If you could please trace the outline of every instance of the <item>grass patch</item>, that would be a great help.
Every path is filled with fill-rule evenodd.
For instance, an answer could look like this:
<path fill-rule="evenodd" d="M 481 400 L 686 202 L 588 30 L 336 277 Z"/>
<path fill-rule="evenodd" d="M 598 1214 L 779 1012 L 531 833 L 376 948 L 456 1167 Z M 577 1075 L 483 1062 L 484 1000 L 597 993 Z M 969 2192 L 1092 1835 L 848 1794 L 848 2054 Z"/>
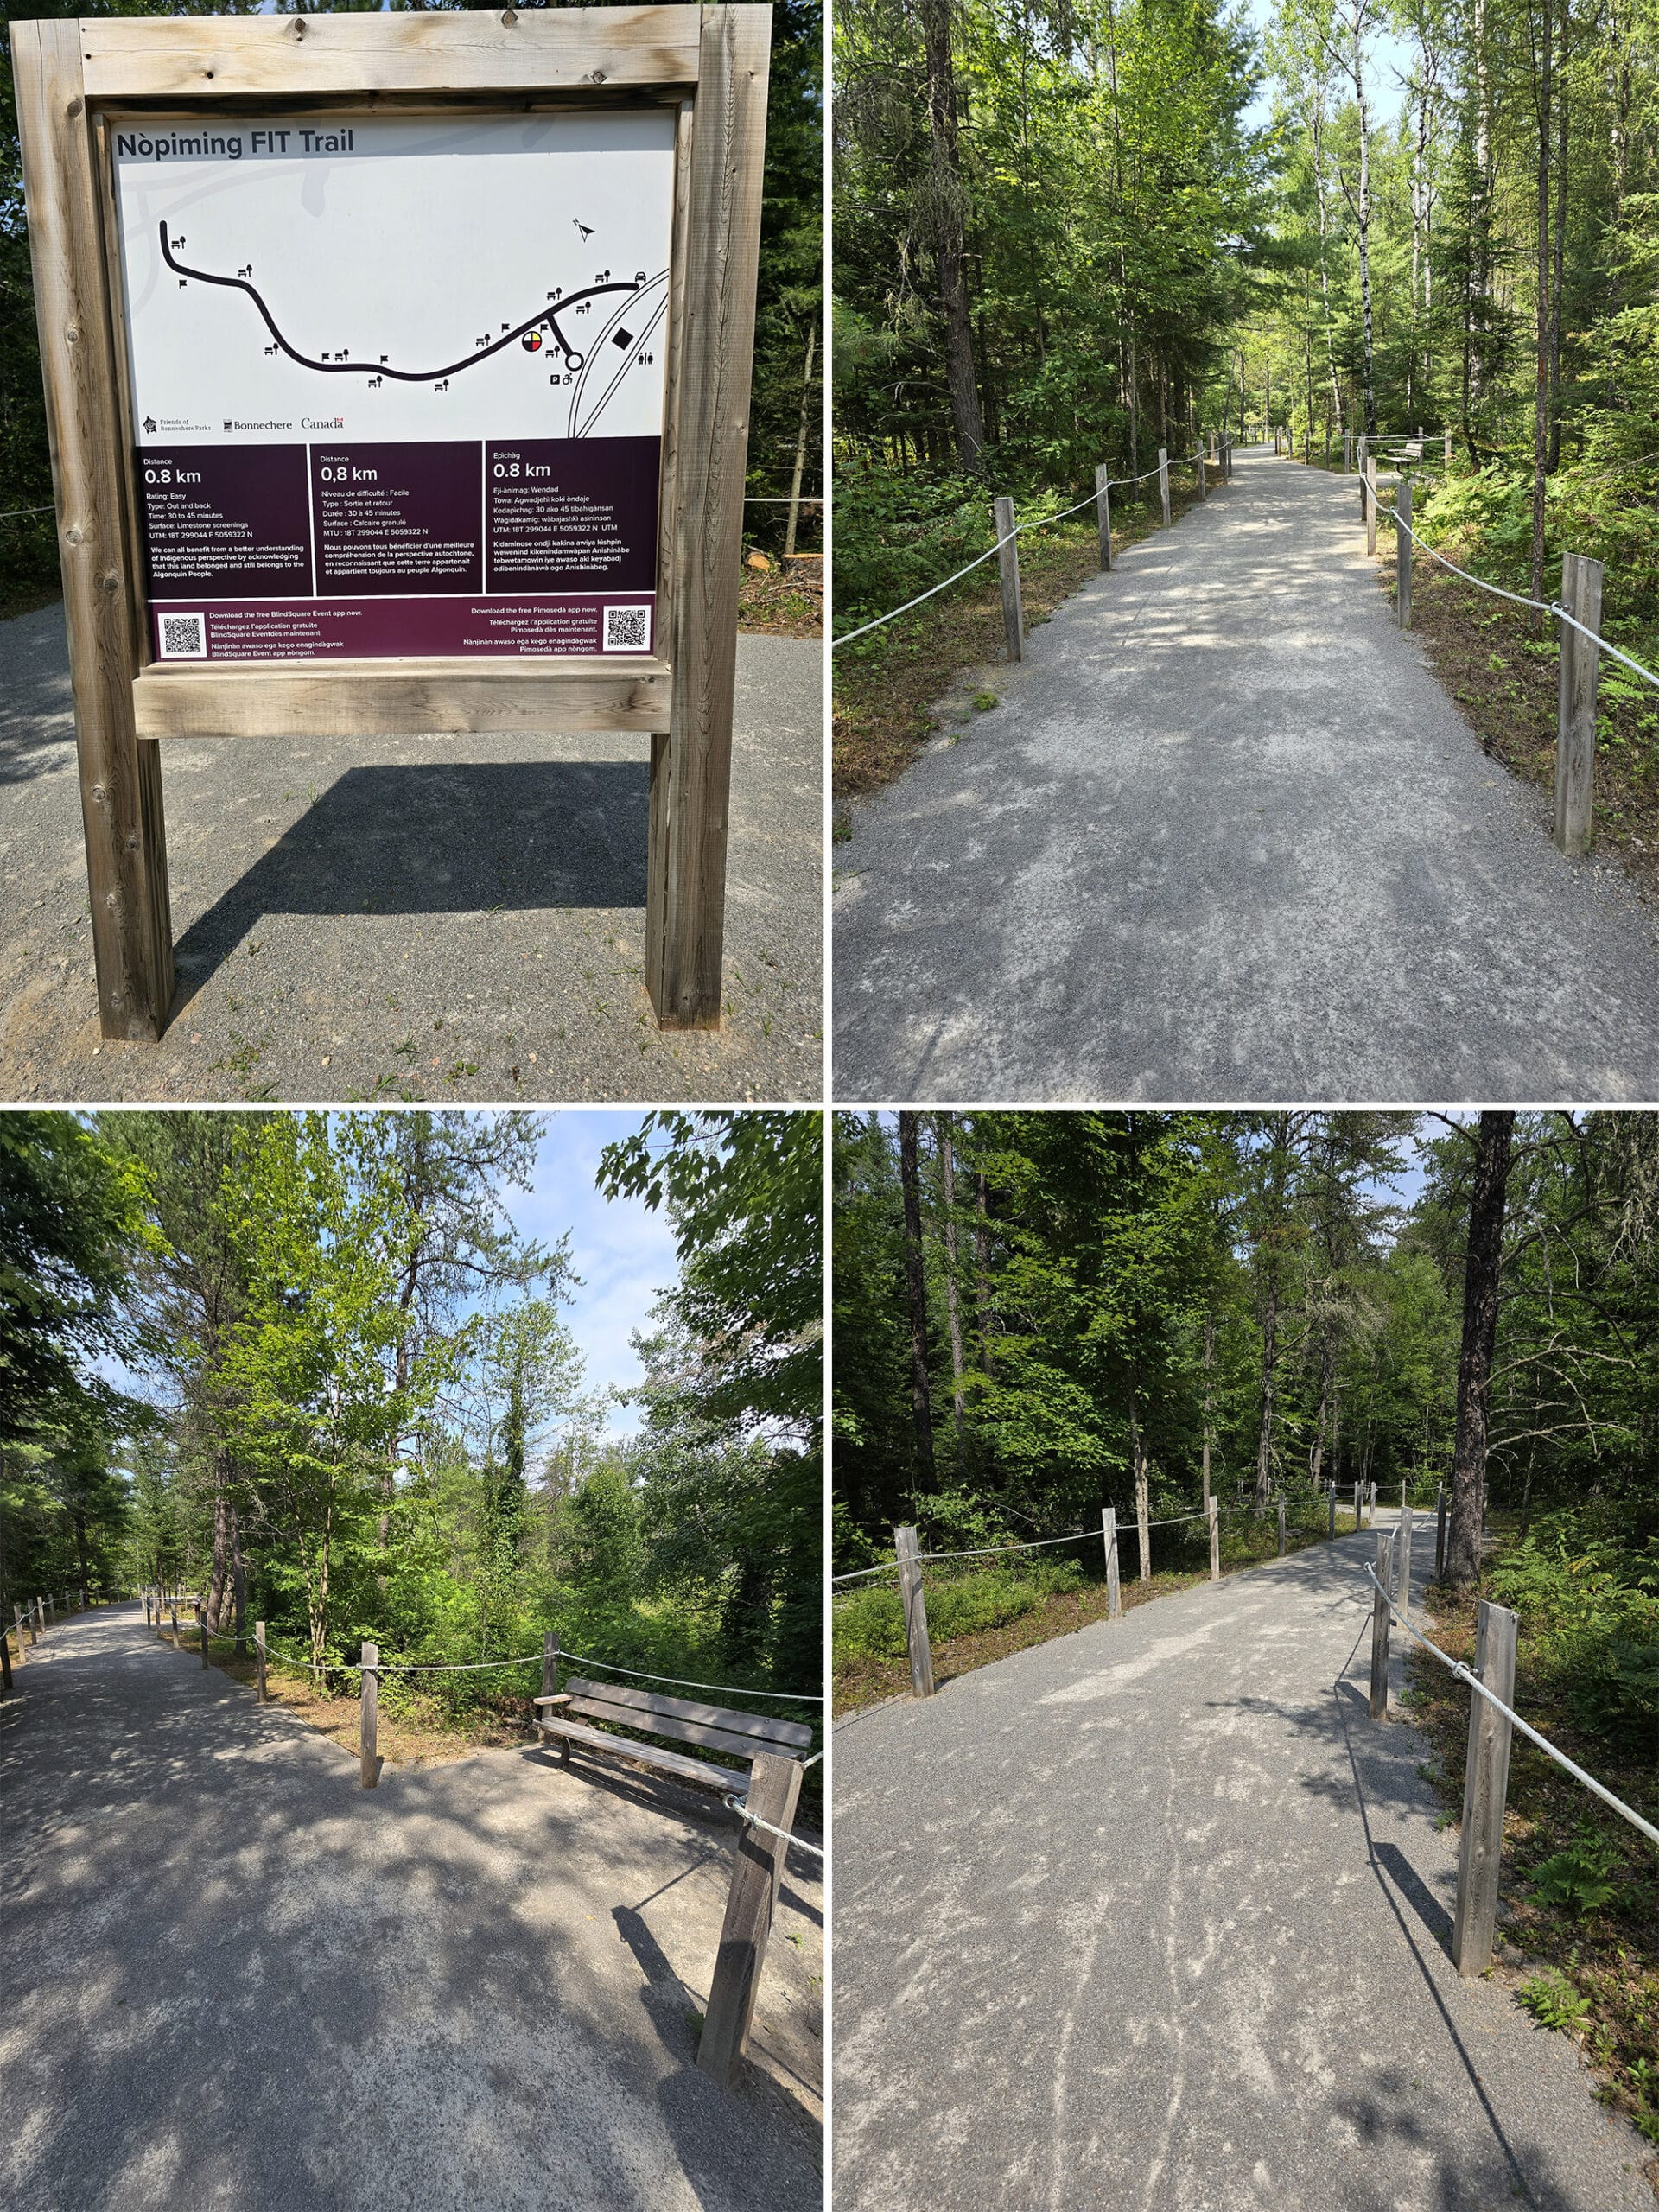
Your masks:
<path fill-rule="evenodd" d="M 987 561 L 955 588 L 834 656 L 833 788 L 837 801 L 873 795 L 897 777 L 941 726 L 932 709 L 960 671 L 1002 661 L 1006 651 L 997 563 Z M 1020 539 L 1020 592 L 1027 630 L 1050 615 L 1098 570 L 1097 534 L 1091 509 Z M 1136 505 L 1113 500 L 1113 558 L 1161 527 L 1154 480 L 1151 500 Z M 1196 491 L 1179 493 L 1172 481 L 1172 518 L 1198 503 Z"/>
<path fill-rule="evenodd" d="M 1652 1846 L 1518 1735 L 1512 1744 L 1500 1881 L 1500 1961 L 1510 1969 L 1528 1969 L 1515 1994 L 1541 2026 L 1571 2035 L 1603 2076 L 1597 2094 L 1630 2119 L 1649 2141 L 1659 2145 L 1659 1869 Z M 1522 1605 L 1517 1646 L 1517 1709 L 1564 1751 L 1649 1820 L 1659 1818 L 1659 1786 L 1649 1735 L 1583 1726 L 1576 1710 L 1572 1676 L 1555 1663 L 1558 1625 Z M 1444 1803 L 1443 1826 L 1460 1823 L 1470 1693 L 1429 1656 L 1414 1649 L 1408 1660 L 1413 1722 L 1425 1733 L 1436 1755 L 1427 1770 Z M 1516 1551 L 1512 1533 L 1501 1547 L 1479 1592 L 1459 1592 L 1434 1585 L 1427 1594 L 1438 1643 L 1455 1658 L 1472 1661 L 1478 1602 Z"/>
<path fill-rule="evenodd" d="M 740 632 L 813 638 L 823 635 L 823 563 L 820 561 L 794 561 L 785 566 L 780 560 L 769 572 L 743 568 L 740 587 L 738 626 Z"/>

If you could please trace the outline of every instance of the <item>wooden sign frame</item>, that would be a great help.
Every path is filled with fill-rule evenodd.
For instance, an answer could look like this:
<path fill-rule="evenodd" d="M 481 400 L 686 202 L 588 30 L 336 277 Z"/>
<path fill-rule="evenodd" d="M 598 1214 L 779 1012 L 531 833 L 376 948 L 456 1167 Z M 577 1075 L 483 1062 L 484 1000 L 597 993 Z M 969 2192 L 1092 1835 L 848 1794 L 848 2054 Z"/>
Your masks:
<path fill-rule="evenodd" d="M 167 738 L 324 736 L 595 729 L 651 733 L 645 978 L 662 1027 L 719 1027 L 735 641 L 771 22 L 769 4 L 735 4 L 187 18 L 118 17 L 13 22 L 10 36 L 65 594 L 100 1020 L 105 1038 L 157 1041 L 171 1013 L 174 976 L 160 755 Z M 132 440 L 128 431 L 107 117 L 203 104 L 269 115 L 275 106 L 400 113 L 613 106 L 670 104 L 678 113 L 658 549 L 659 647 L 652 658 L 553 658 L 156 663 L 149 656 Z"/>

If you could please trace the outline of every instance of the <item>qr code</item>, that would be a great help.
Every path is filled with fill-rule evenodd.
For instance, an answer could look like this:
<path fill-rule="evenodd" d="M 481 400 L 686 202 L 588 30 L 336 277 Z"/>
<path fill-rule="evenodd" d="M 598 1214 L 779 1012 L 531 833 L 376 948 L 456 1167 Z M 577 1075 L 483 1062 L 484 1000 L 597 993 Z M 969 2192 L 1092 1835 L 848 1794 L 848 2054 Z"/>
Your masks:
<path fill-rule="evenodd" d="M 180 614 L 164 614 L 162 618 L 161 658 L 206 657 L 205 616 L 200 613 Z"/>
<path fill-rule="evenodd" d="M 607 652 L 622 650 L 647 650 L 649 645 L 651 609 L 648 606 L 607 605 L 604 610 L 603 649 Z"/>

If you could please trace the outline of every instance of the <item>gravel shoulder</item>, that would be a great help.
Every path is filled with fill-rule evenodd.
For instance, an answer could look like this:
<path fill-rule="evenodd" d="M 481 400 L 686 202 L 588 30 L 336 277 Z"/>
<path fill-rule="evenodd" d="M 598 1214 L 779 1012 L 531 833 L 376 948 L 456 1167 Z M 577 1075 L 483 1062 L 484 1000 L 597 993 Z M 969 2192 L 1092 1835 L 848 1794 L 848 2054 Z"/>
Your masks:
<path fill-rule="evenodd" d="M 969 671 L 943 733 L 891 789 L 855 811 L 852 835 L 835 852 L 836 1096 L 870 1100 L 1609 1100 L 1659 1095 L 1659 918 L 1614 861 L 1568 861 L 1551 845 L 1540 796 L 1490 760 L 1433 673 L 1420 639 L 1399 632 L 1363 548 L 1355 482 L 1262 455 L 1237 457 L 1233 484 L 1125 554 L 1031 632 L 1023 664 Z M 976 715 L 965 700 L 982 682 L 1000 703 Z"/>
<path fill-rule="evenodd" d="M 729 1816 L 692 1794 L 595 1769 L 567 1774 L 535 1751 L 489 1751 L 441 1765 L 385 1770 L 376 1791 L 359 1789 L 356 1761 L 285 1713 L 147 1636 L 136 1606 L 83 1616 L 48 1633 L 0 1705 L 0 1970 L 11 1999 L 0 2019 L 0 2193 L 40 2208 L 211 2208 L 211 2212 L 816 2212 L 822 1891 L 792 1867 L 785 1883 L 751 2044 L 756 2063 L 731 2093 L 695 2069 L 696 2012 L 705 2005 L 729 1877 Z"/>
<path fill-rule="evenodd" d="M 99 1034 L 62 607 L 56 604 L 0 625 L 0 1095 L 33 1101 L 281 1099 L 810 1101 L 823 1087 L 823 645 L 814 639 L 739 636 L 723 1026 L 718 1033 L 658 1033 L 643 982 L 649 737 L 634 734 L 420 737 L 366 741 L 171 741 L 162 748 L 178 986 L 172 1022 L 160 1046 L 105 1042 Z"/>
<path fill-rule="evenodd" d="M 835 2156 L 837 2212 L 1058 2212 L 1087 2202 L 1145 2212 L 1653 2212 L 1641 2139 L 1599 2104 L 1571 2043 L 1535 2027 L 1504 1986 L 1505 1974 L 1464 1984 L 1446 1953 L 1456 1878 L 1456 1837 L 1439 1827 L 1422 1740 L 1406 1719 L 1369 1720 L 1369 1532 L 1194 1589 L 960 1677 L 931 1701 L 887 1704 L 836 1730 Z"/>

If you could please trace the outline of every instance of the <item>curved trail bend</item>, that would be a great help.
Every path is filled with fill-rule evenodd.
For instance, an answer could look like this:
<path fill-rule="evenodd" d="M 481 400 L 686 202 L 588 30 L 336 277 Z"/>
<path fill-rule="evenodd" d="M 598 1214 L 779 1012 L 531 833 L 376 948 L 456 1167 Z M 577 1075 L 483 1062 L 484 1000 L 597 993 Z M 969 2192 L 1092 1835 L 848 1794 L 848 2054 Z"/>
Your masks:
<path fill-rule="evenodd" d="M 1461 1982 L 1446 1955 L 1457 1853 L 1420 1769 L 1427 1747 L 1407 1722 L 1368 1718 L 1370 1532 L 1156 1602 L 957 1678 L 931 1700 L 896 1702 L 842 1724 L 835 1735 L 836 2212 L 1653 2212 L 1642 2140 L 1601 2107 L 1568 2039 L 1538 2029 L 1497 1982 Z M 1421 1606 L 1426 1549 L 1420 1525 L 1414 1605 Z"/>
<path fill-rule="evenodd" d="M 953 745 L 942 739 L 867 808 L 837 854 L 836 1096 L 854 1100 L 1627 1099 L 1659 1096 L 1659 921 L 1615 864 L 1567 861 L 1551 844 L 1543 796 L 1490 760 L 1430 670 L 1420 640 L 1399 631 L 1363 549 L 1357 481 L 1262 454 L 1236 454 L 1233 484 L 1126 553 L 1029 634 L 1025 663 L 974 673 L 1002 699 Z"/>

